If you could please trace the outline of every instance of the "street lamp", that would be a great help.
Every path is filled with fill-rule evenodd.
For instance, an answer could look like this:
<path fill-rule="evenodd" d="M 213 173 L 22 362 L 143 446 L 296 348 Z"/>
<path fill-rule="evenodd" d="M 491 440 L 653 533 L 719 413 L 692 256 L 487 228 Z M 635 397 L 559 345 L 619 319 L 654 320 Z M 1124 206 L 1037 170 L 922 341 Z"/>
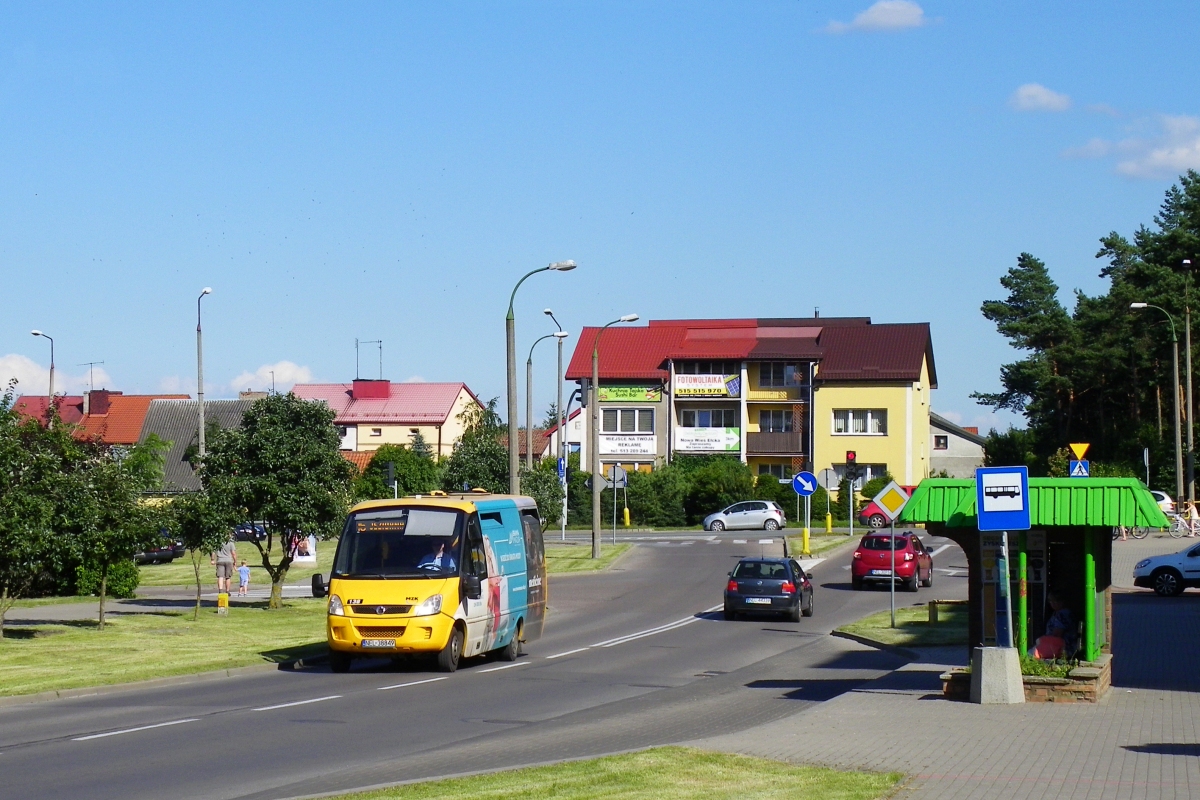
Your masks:
<path fill-rule="evenodd" d="M 197 298 L 197 318 L 196 335 L 197 339 L 198 407 L 198 455 L 201 461 L 206 455 L 205 437 L 205 418 L 202 338 L 201 319 L 201 299 L 212 292 L 211 287 L 205 287 Z"/>
<path fill-rule="evenodd" d="M 534 423 L 533 418 L 533 390 L 532 355 L 537 344 L 546 339 L 558 338 L 560 347 L 560 370 L 561 368 L 561 339 L 569 334 L 561 331 L 545 335 L 537 339 L 531 346 L 527 360 L 527 392 L 526 425 L 527 430 L 526 439 L 526 470 L 533 470 L 533 458 L 532 447 Z"/>
<path fill-rule="evenodd" d="M 591 454 L 592 471 L 592 558 L 600 558 L 600 525 L 601 473 L 599 449 L 599 438 L 600 418 L 598 400 L 598 351 L 601 335 L 606 328 L 615 324 L 633 322 L 639 319 L 638 314 L 629 314 L 601 326 L 596 332 L 592 357 L 592 377 L 589 389 L 592 412 L 589 449 Z"/>
<path fill-rule="evenodd" d="M 54 339 L 41 331 L 36 329 L 31 331 L 32 336 L 45 338 L 50 341 L 51 355 L 49 382 L 49 403 L 52 404 L 54 395 L 54 373 L 55 369 L 54 348 Z M 49 405 L 47 408 L 47 419 L 49 419 Z"/>
<path fill-rule="evenodd" d="M 1180 508 L 1182 508 L 1184 495 L 1182 445 L 1180 427 L 1179 378 L 1179 361 L 1178 342 L 1173 317 L 1164 309 L 1158 306 L 1142 302 L 1134 302 L 1130 304 L 1130 309 L 1138 309 L 1151 308 L 1161 311 L 1168 319 L 1171 325 L 1173 352 L 1172 366 L 1173 370 L 1174 423 L 1176 482 L 1176 498 Z"/>
<path fill-rule="evenodd" d="M 556 426 L 559 444 L 558 451 L 558 457 L 563 465 L 564 477 L 567 454 L 564 436 L 566 420 L 562 400 L 563 372 L 563 342 L 568 334 L 564 331 L 554 315 L 552 309 L 546 308 L 543 313 L 551 318 L 558 329 L 557 355 L 558 359 L 556 410 Z M 562 518 L 564 540 L 567 509 L 567 487 L 565 477 L 559 478 L 563 489 Z"/>
<path fill-rule="evenodd" d="M 1182 264 L 1188 272 L 1185 284 L 1185 356 L 1186 412 L 1185 417 L 1187 428 L 1187 455 L 1186 474 L 1187 494 L 1189 502 L 1195 504 L 1195 468 L 1194 433 L 1194 409 L 1192 389 L 1191 338 L 1190 305 L 1191 259 L 1183 259 Z"/>
<path fill-rule="evenodd" d="M 513 310 L 515 295 L 521 284 L 529 277 L 542 271 L 558 271 L 563 272 L 575 269 L 577 265 L 572 259 L 553 263 L 545 267 L 530 271 L 519 280 L 512 290 L 506 318 L 507 404 L 509 444 L 509 493 L 515 495 L 520 493 L 519 461 L 517 439 L 517 402 L 515 328 L 515 320 Z"/>

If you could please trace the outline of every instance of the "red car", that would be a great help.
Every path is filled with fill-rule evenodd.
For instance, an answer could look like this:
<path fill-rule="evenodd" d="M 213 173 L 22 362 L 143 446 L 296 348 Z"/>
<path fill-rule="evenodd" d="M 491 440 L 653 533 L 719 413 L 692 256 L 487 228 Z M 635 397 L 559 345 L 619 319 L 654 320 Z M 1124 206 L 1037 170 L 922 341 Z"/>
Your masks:
<path fill-rule="evenodd" d="M 866 503 L 859 515 L 859 521 L 864 525 L 876 529 L 881 529 L 888 526 L 888 520 L 883 511 L 872 499 Z M 907 494 L 911 495 L 915 490 L 917 486 L 901 486 Z"/>
<path fill-rule="evenodd" d="M 917 592 L 919 586 L 931 587 L 933 583 L 933 562 L 931 556 L 917 536 L 910 532 L 897 532 L 895 536 L 895 577 L 891 573 L 892 556 L 891 549 L 893 537 L 889 534 L 871 534 L 863 537 L 853 555 L 851 568 L 852 574 L 852 585 L 855 590 L 861 590 L 866 582 L 887 582 L 891 580 L 900 581 L 906 591 Z"/>

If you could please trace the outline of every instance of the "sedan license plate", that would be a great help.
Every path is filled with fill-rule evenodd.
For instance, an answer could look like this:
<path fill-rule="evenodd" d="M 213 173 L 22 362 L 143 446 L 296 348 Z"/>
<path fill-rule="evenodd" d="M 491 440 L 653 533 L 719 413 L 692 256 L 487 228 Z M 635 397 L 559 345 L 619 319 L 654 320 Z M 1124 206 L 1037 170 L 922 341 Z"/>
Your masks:
<path fill-rule="evenodd" d="M 769 604 L 772 602 L 770 598 L 760 598 L 753 597 L 749 598 L 746 598 L 746 602 L 750 604 Z"/>
<path fill-rule="evenodd" d="M 365 639 L 362 643 L 362 648 L 395 648 L 395 639 Z"/>
<path fill-rule="evenodd" d="M 871 570 L 871 575 L 887 576 L 891 575 L 891 570 L 887 569 L 875 569 Z"/>

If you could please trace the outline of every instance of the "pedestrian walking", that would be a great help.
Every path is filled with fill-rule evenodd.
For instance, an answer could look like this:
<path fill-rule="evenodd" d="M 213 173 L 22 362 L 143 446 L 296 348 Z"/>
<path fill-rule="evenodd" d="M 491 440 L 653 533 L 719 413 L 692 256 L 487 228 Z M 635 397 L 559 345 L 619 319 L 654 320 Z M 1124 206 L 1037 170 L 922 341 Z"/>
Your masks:
<path fill-rule="evenodd" d="M 225 544 L 215 553 L 210 556 L 210 564 L 215 566 L 218 593 L 228 593 L 230 589 L 230 581 L 232 577 L 237 559 L 236 544 L 232 533 Z"/>
<path fill-rule="evenodd" d="M 250 578 L 250 569 L 245 560 L 242 560 L 240 565 L 237 570 L 239 578 L 239 590 L 238 594 L 245 597 L 248 593 Z"/>

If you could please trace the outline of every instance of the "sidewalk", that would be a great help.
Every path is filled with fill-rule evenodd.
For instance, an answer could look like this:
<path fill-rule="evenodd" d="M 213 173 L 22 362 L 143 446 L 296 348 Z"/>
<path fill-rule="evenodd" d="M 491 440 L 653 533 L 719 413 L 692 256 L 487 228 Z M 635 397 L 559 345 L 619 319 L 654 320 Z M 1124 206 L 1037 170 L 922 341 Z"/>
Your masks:
<path fill-rule="evenodd" d="M 1200 594 L 1191 591 L 1170 600 L 1139 592 L 1114 596 L 1114 688 L 1100 704 L 984 706 L 942 700 L 938 675 L 947 668 L 965 663 L 967 653 L 962 647 L 925 650 L 921 660 L 789 718 L 736 734 L 689 743 L 698 747 L 836 767 L 905 772 L 913 777 L 900 797 L 932 800 L 1044 798 L 1181 800 L 1200 796 L 1200 635 Z M 1146 557 L 1155 539 L 1146 541 L 1127 557 Z"/>

